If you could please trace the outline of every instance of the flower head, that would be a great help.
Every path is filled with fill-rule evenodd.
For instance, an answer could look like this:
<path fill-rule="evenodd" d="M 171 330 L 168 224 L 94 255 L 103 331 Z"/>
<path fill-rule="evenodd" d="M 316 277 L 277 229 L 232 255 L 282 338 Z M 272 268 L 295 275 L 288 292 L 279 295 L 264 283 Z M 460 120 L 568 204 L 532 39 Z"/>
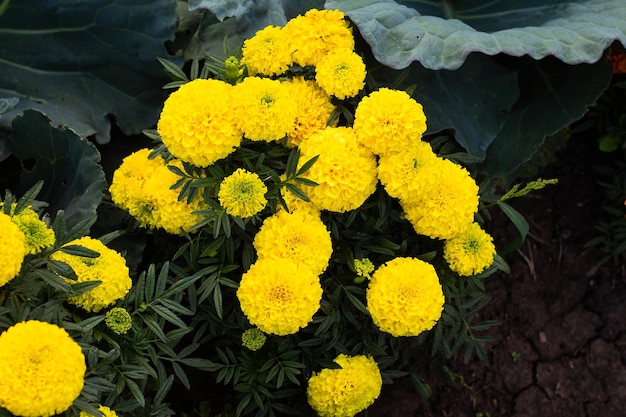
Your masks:
<path fill-rule="evenodd" d="M 307 177 L 320 185 L 313 187 L 306 187 L 305 191 L 313 203 L 321 209 L 336 212 L 344 212 L 358 208 L 375 190 L 378 179 L 376 173 L 376 161 L 373 154 L 358 144 L 352 129 L 344 127 L 329 127 L 317 132 L 300 144 L 301 156 L 300 161 L 303 163 L 313 157 L 319 155 L 319 157 L 307 173 Z"/>
<path fill-rule="evenodd" d="M 321 88 L 328 94 L 336 97 L 342 99 L 355 96 L 364 86 L 365 82 L 366 70 L 365 65 L 361 57 L 350 49 L 337 49 L 329 52 L 320 60 L 316 68 L 316 81 Z"/>
<path fill-rule="evenodd" d="M 369 279 L 371 278 L 371 274 L 375 269 L 375 267 L 369 258 L 364 258 L 362 259 L 354 259 L 354 266 L 357 276 L 364 278 Z"/>
<path fill-rule="evenodd" d="M 40 220 L 39 216 L 31 207 L 27 207 L 19 213 L 15 214 L 16 203 L 11 208 L 11 220 L 17 225 L 24 235 L 25 239 L 24 242 L 27 255 L 40 253 L 44 249 L 54 245 L 55 241 L 55 235 L 53 230 L 44 222 Z M 0 203 L 0 208 L 3 208 L 3 203 Z"/>
<path fill-rule="evenodd" d="M 334 361 L 342 367 L 338 369 L 324 369 L 318 373 L 314 373 L 308 381 L 307 398 L 310 405 L 321 417 L 351 417 L 370 406 L 380 394 L 382 386 L 382 378 L 377 363 L 370 357 L 362 355 L 356 356 L 347 356 L 341 353 Z"/>
<path fill-rule="evenodd" d="M 292 147 L 297 146 L 314 133 L 325 128 L 334 109 L 334 105 L 331 103 L 329 95 L 321 89 L 315 81 L 310 80 L 306 80 L 302 77 L 294 77 L 289 83 L 290 90 L 297 103 L 297 112 L 293 131 L 288 132 L 288 142 L 287 146 Z"/>
<path fill-rule="evenodd" d="M 185 84 L 169 96 L 165 102 L 158 123 L 157 128 L 163 142 L 173 156 L 179 159 L 201 167 L 205 167 L 229 155 L 240 145 L 242 134 L 237 125 L 237 118 L 234 106 L 233 87 L 225 82 L 213 79 L 203 79 L 199 78 Z"/>
<path fill-rule="evenodd" d="M 243 346 L 253 351 L 257 351 L 264 345 L 267 338 L 265 334 L 258 328 L 251 328 L 243 332 L 242 337 L 242 346 Z"/>
<path fill-rule="evenodd" d="M 318 276 L 327 268 L 332 252 L 332 243 L 330 233 L 318 215 L 314 215 L 302 210 L 298 210 L 291 213 L 282 210 L 265 219 L 259 231 L 255 236 L 253 244 L 256 250 L 259 260 L 287 259 L 305 267 Z"/>
<path fill-rule="evenodd" d="M 125 308 L 119 307 L 114 307 L 106 313 L 105 318 L 105 322 L 108 328 L 109 328 L 118 335 L 122 335 L 127 333 L 131 329 L 132 325 L 132 317 Z"/>
<path fill-rule="evenodd" d="M 432 328 L 440 318 L 443 309 L 444 295 L 436 273 L 432 265 L 415 258 L 395 258 L 377 269 L 372 276 L 367 291 L 367 307 L 375 324 L 383 331 L 395 336 L 416 336 L 423 332 Z"/>
<path fill-rule="evenodd" d="M 260 260 L 253 264 L 247 272 L 243 274 L 237 293 L 241 308 L 251 324 L 256 326 L 265 333 L 280 335 L 286 335 L 295 333 L 310 322 L 313 316 L 320 306 L 322 290 L 318 277 L 308 269 L 289 260 L 277 258 Z"/>
<path fill-rule="evenodd" d="M 394 152 L 402 152 L 411 147 L 414 142 L 420 140 L 422 135 L 426 130 L 426 119 L 422 106 L 410 97 L 406 92 L 386 88 L 382 88 L 361 99 L 356 109 L 353 128 L 360 143 L 376 154 L 382 156 Z"/>
<path fill-rule="evenodd" d="M 78 245 L 97 252 L 99 256 L 94 258 L 68 254 L 60 251 L 53 254 L 51 259 L 67 263 L 73 270 L 77 277 L 76 282 L 62 276 L 69 283 L 75 283 L 95 281 L 101 281 L 100 285 L 80 295 L 69 297 L 68 301 L 88 311 L 97 312 L 125 296 L 131 288 L 132 283 L 125 260 L 119 253 L 107 247 L 101 242 L 86 235 L 67 244 L 70 245 Z"/>
<path fill-rule="evenodd" d="M 28 417 L 46 417 L 59 414 L 68 409 L 79 395 L 83 387 L 86 369 L 85 358 L 79 346 L 64 329 L 49 323 L 32 320 L 15 324 L 0 335 L 0 407 L 4 407 L 14 415 Z"/>
<path fill-rule="evenodd" d="M 287 22 L 283 29 L 285 35 L 290 41 L 290 48 L 293 61 L 302 66 L 312 65 L 316 66 L 322 57 L 327 53 L 338 48 L 354 49 L 354 38 L 348 23 L 344 18 L 343 12 L 336 10 L 323 10 L 311 9 L 304 15 L 300 15 Z"/>
<path fill-rule="evenodd" d="M 117 416 L 116 412 L 112 410 L 108 407 L 101 405 L 98 407 L 98 411 L 102 412 L 103 417 L 117 417 Z M 96 417 L 84 411 L 80 411 L 79 417 Z"/>
<path fill-rule="evenodd" d="M 268 26 L 256 32 L 254 36 L 244 41 L 242 51 L 242 63 L 247 66 L 249 75 L 263 74 L 264 75 L 276 75 L 284 73 L 292 62 L 288 41 L 282 28 L 275 26 Z"/>
<path fill-rule="evenodd" d="M 258 213 L 265 208 L 267 201 L 265 195 L 267 188 L 258 175 L 239 168 L 232 174 L 223 180 L 220 186 L 218 197 L 220 204 L 226 211 L 230 215 L 245 218 L 250 217 Z"/>
<path fill-rule="evenodd" d="M 449 239 L 457 235 L 467 228 L 474 220 L 474 216 L 478 209 L 479 197 L 479 187 L 466 169 L 448 160 L 438 158 L 437 163 L 430 166 L 429 184 L 426 190 L 416 194 L 409 199 L 402 200 L 401 204 L 405 212 L 406 217 L 411 223 L 417 233 L 428 236 L 432 238 Z"/>
<path fill-rule="evenodd" d="M 284 83 L 266 78 L 246 77 L 243 81 L 235 86 L 238 122 L 244 134 L 248 139 L 258 141 L 271 141 L 281 139 L 293 130 L 297 112 L 296 100 L 292 95 L 289 87 L 290 83 Z"/>
<path fill-rule="evenodd" d="M 452 270 L 463 276 L 469 276 L 481 273 L 493 263 L 496 252 L 492 237 L 481 228 L 479 224 L 474 222 L 469 225 L 465 230 L 456 236 L 445 241 L 444 246 L 444 257 Z"/>
<path fill-rule="evenodd" d="M 24 234 L 17 225 L 13 222 L 11 217 L 0 211 L 0 230 L 2 230 L 2 237 L 0 240 L 0 286 L 4 285 L 19 274 L 23 260 L 26 253 L 25 240 Z"/>
<path fill-rule="evenodd" d="M 203 218 L 193 213 L 197 210 L 207 209 L 207 205 L 200 196 L 189 202 L 185 200 L 178 201 L 179 190 L 172 190 L 171 186 L 180 178 L 168 168 L 168 164 L 182 169 L 182 163 L 178 160 L 173 160 L 168 163 L 160 156 L 149 159 L 150 149 L 142 149 L 124 158 L 119 168 L 114 172 L 112 184 L 109 189 L 112 199 L 116 204 L 134 217 L 143 227 L 160 228 L 171 234 L 179 235 L 189 230 Z"/>

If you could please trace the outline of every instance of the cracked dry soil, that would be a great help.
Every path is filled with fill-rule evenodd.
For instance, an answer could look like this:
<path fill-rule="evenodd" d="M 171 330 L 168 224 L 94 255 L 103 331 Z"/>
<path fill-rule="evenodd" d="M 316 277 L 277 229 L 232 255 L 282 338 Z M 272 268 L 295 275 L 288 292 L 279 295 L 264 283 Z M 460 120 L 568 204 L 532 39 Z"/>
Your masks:
<path fill-rule="evenodd" d="M 602 213 L 603 191 L 598 182 L 608 180 L 598 174 L 593 166 L 625 157 L 615 154 L 604 154 L 598 150 L 595 138 L 571 137 L 567 147 L 556 153 L 557 162 L 541 170 L 540 178 L 559 178 L 558 184 L 513 201 L 512 205 L 525 216 L 530 225 L 530 234 L 521 250 L 504 256 L 511 268 L 509 276 L 498 272 L 485 283 L 493 302 L 481 312 L 481 319 L 498 320 L 502 324 L 488 332 L 495 340 L 486 346 L 490 363 L 454 361 L 449 368 L 463 377 L 464 384 L 448 385 L 431 376 L 425 376 L 434 391 L 430 401 L 423 401 L 408 378 L 384 386 L 380 399 L 366 412 L 368 416 L 410 417 L 415 416 L 491 417 L 500 416 L 523 417 L 620 417 L 626 414 L 626 267 L 612 260 L 600 266 L 601 255 L 595 248 L 585 248 L 585 242 L 596 236 L 594 222 Z M 502 248 L 516 233 L 508 221 L 494 212 L 494 219 L 486 226 Z"/>

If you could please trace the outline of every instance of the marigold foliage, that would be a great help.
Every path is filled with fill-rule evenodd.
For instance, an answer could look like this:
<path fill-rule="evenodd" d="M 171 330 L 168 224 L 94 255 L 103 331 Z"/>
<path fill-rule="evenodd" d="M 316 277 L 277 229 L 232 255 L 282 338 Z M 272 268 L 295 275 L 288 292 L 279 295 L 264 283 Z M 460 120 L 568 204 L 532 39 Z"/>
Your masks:
<path fill-rule="evenodd" d="M 493 263 L 496 252 L 492 237 L 481 228 L 479 224 L 474 222 L 469 225 L 463 232 L 452 238 L 445 241 L 444 246 L 444 257 L 451 269 L 460 275 L 469 276 L 481 273 Z"/>
<path fill-rule="evenodd" d="M 229 155 L 240 145 L 242 133 L 237 124 L 237 117 L 234 105 L 233 87 L 225 82 L 213 79 L 196 79 L 183 85 L 169 96 L 165 102 L 157 126 L 158 132 L 169 152 L 177 158 L 200 167 L 205 167 Z"/>
<path fill-rule="evenodd" d="M 76 282 L 62 276 L 68 283 L 102 281 L 100 285 L 82 294 L 68 298 L 69 302 L 89 311 L 97 312 L 125 296 L 131 288 L 132 283 L 125 259 L 117 252 L 107 247 L 101 242 L 88 236 L 86 236 L 68 243 L 68 245 L 78 245 L 99 253 L 100 256 L 93 258 L 68 254 L 60 251 L 53 254 L 51 258 L 68 264 L 78 276 Z"/>
<path fill-rule="evenodd" d="M 321 88 L 329 95 L 335 96 L 339 99 L 343 99 L 355 96 L 365 86 L 366 69 L 365 65 L 361 57 L 353 51 L 349 49 L 337 49 L 329 52 L 320 60 L 316 68 L 316 81 Z"/>
<path fill-rule="evenodd" d="M 86 369 L 85 358 L 80 347 L 65 330 L 53 324 L 33 320 L 15 324 L 0 335 L 0 405 L 16 416 L 30 417 L 51 416 L 61 413 L 68 409 L 79 395 L 83 387 Z"/>
<path fill-rule="evenodd" d="M 219 202 L 229 215 L 245 218 L 250 217 L 258 213 L 265 208 L 267 201 L 265 195 L 267 188 L 257 174 L 249 172 L 240 168 L 222 181 L 218 195 Z"/>
<path fill-rule="evenodd" d="M 11 220 L 17 225 L 24 235 L 24 240 L 26 255 L 36 254 L 40 253 L 43 249 L 50 247 L 55 244 L 55 236 L 54 232 L 46 223 L 41 220 L 36 212 L 31 207 L 27 207 L 17 214 L 14 214 L 17 204 L 13 204 L 11 208 Z M 3 206 L 3 203 L 0 203 L 0 210 Z"/>
<path fill-rule="evenodd" d="M 298 210 L 291 213 L 282 210 L 264 220 L 262 227 L 256 235 L 253 242 L 259 260 L 287 259 L 305 267 L 311 271 L 317 276 L 324 272 L 329 263 L 332 252 L 332 243 L 330 233 L 318 215 L 314 215 L 302 210 Z"/>
<path fill-rule="evenodd" d="M 296 101 L 289 87 L 292 84 L 266 78 L 248 77 L 235 86 L 236 109 L 230 109 L 238 115 L 238 123 L 245 136 L 250 140 L 261 141 L 272 141 L 281 139 L 293 130 L 298 109 Z"/>
<path fill-rule="evenodd" d="M 316 66 L 327 53 L 338 48 L 354 50 L 354 38 L 349 24 L 344 18 L 343 12 L 336 10 L 321 10 L 313 9 L 288 21 L 283 29 L 285 36 L 290 42 L 290 48 L 293 61 L 302 66 L 312 65 Z"/>
<path fill-rule="evenodd" d="M 403 152 L 412 147 L 414 143 L 421 139 L 422 135 L 426 130 L 426 118 L 421 105 L 409 96 L 406 92 L 387 88 L 382 88 L 364 97 L 359 103 L 355 111 L 355 117 L 353 128 L 360 143 L 379 156 L 383 156 L 395 152 Z"/>
<path fill-rule="evenodd" d="M 366 293 L 367 307 L 374 323 L 382 331 L 389 333 L 394 336 L 416 336 L 433 327 L 439 319 L 443 310 L 444 298 L 443 291 L 433 266 L 428 263 L 416 258 L 396 258 L 377 268 L 372 276 Z"/>
<path fill-rule="evenodd" d="M 118 416 L 115 411 L 112 410 L 108 407 L 101 405 L 98 407 L 98 411 L 100 411 L 103 415 L 103 417 L 116 417 Z M 79 417 L 96 417 L 91 414 L 84 411 L 81 411 Z"/>
<path fill-rule="evenodd" d="M 319 184 L 315 187 L 306 187 L 306 193 L 313 203 L 321 209 L 336 212 L 344 212 L 358 208 L 375 190 L 377 182 L 376 160 L 373 154 L 358 144 L 352 129 L 345 127 L 327 127 L 326 129 L 319 131 L 300 144 L 301 155 L 300 165 L 319 154 L 319 158 L 307 173 L 307 177 Z"/>
<path fill-rule="evenodd" d="M 242 58 L 241 63 L 247 66 L 249 75 L 253 76 L 257 74 L 268 75 L 276 75 L 284 73 L 292 62 L 288 41 L 285 37 L 282 28 L 275 26 L 268 26 L 258 31 L 252 38 L 250 38 L 244 41 L 242 51 Z"/>
<path fill-rule="evenodd" d="M 237 293 L 241 308 L 251 323 L 267 334 L 286 335 L 296 333 L 299 329 L 306 326 L 320 306 L 322 290 L 318 277 L 306 267 L 285 259 L 267 259 L 256 261 L 242 277 Z"/>
<path fill-rule="evenodd" d="M 341 354 L 334 361 L 342 367 L 338 369 L 324 369 L 318 373 L 314 373 L 308 381 L 307 398 L 310 405 L 321 417 L 351 417 L 370 406 L 380 394 L 382 386 L 382 378 L 377 363 L 370 357 L 362 355 L 356 356 L 348 356 Z"/>
<path fill-rule="evenodd" d="M 0 286 L 4 285 L 18 275 L 21 269 L 22 263 L 26 254 L 25 238 L 24 234 L 17 225 L 13 222 L 11 217 L 0 211 L 0 229 L 2 232 L 2 237 L 0 240 Z"/>
<path fill-rule="evenodd" d="M 160 156 L 150 159 L 148 157 L 150 153 L 150 149 L 141 149 L 125 158 L 113 175 L 113 180 L 109 189 L 113 202 L 133 216 L 143 227 L 154 228 L 160 228 L 171 234 L 180 235 L 191 230 L 194 225 L 200 221 L 202 217 L 192 213 L 197 210 L 207 209 L 207 206 L 199 196 L 191 202 L 178 199 L 179 192 L 170 188 L 180 178 L 168 168 L 168 164 L 182 169 L 182 163 L 177 160 L 173 160 L 168 163 Z"/>
<path fill-rule="evenodd" d="M 474 216 L 478 209 L 479 197 L 479 187 L 466 169 L 448 160 L 439 158 L 436 164 L 429 165 L 431 172 L 429 176 L 431 183 L 425 191 L 417 194 L 412 198 L 401 201 L 406 217 L 411 223 L 417 233 L 428 236 L 432 238 L 447 239 L 453 238 L 467 228 L 474 220 Z"/>
<path fill-rule="evenodd" d="M 292 131 L 287 133 L 288 141 L 287 146 L 292 147 L 297 146 L 304 140 L 316 132 L 324 129 L 327 125 L 330 116 L 334 109 L 334 105 L 331 103 L 329 95 L 324 92 L 315 81 L 310 80 L 306 80 L 302 77 L 294 77 L 289 83 L 289 88 L 297 104 L 297 112 L 294 127 Z"/>

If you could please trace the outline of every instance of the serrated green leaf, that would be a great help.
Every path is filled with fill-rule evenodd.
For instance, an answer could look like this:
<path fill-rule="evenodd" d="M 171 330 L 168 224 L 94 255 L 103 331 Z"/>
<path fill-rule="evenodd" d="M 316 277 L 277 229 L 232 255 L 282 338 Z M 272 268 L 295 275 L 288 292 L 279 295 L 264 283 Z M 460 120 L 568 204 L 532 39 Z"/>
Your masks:
<path fill-rule="evenodd" d="M 170 310 L 163 306 L 159 305 L 151 305 L 150 308 L 155 311 L 158 315 L 166 320 L 171 323 L 181 328 L 185 328 L 188 327 L 177 315 Z"/>

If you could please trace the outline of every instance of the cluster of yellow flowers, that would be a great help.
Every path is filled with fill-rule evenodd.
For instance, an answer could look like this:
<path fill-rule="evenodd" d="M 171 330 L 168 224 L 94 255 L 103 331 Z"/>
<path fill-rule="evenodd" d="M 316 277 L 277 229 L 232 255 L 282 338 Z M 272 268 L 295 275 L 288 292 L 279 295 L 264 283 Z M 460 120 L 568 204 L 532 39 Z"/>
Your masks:
<path fill-rule="evenodd" d="M 8 214 L 0 211 L 0 229 L 4 235 L 0 243 L 0 286 L 4 285 L 19 274 L 25 256 L 39 253 L 44 249 L 53 246 L 55 242 L 55 234 L 31 207 L 27 207 L 18 213 L 15 213 L 16 204 L 13 204 Z M 5 209 L 3 203 L 0 203 L 0 210 Z"/>

